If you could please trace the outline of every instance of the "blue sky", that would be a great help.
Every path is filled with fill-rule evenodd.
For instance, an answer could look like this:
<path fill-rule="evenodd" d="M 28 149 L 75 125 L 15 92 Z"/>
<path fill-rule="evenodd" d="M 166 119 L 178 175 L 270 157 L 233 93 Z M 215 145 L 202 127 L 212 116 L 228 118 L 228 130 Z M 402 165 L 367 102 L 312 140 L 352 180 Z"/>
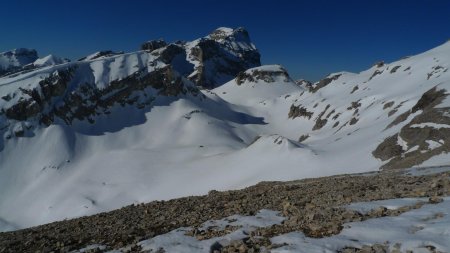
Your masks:
<path fill-rule="evenodd" d="M 194 39 L 205 35 L 219 26 L 236 27 L 243 26 L 248 30 L 253 41 L 260 51 L 263 64 L 277 63 L 286 67 L 294 78 L 317 80 L 332 72 L 344 70 L 356 72 L 366 69 L 378 60 L 392 61 L 407 55 L 419 53 L 441 44 L 450 39 L 450 1 L 443 0 L 377 1 L 316 0 L 306 1 L 281 0 L 271 1 L 230 0 L 224 1 L 201 1 L 197 0 L 177 1 L 111 0 L 107 1 L 83 0 L 70 1 L 42 0 L 0 0 L 1 22 L 0 52 L 19 47 L 36 48 L 41 57 L 51 53 L 59 56 L 76 59 L 96 51 L 110 49 L 114 50 L 135 51 L 143 41 L 162 37 L 168 41 Z"/>

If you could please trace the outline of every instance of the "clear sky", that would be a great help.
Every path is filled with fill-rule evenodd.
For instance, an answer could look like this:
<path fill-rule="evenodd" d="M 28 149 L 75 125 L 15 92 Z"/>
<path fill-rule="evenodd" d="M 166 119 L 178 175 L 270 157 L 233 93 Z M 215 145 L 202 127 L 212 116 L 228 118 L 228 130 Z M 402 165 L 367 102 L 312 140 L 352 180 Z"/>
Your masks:
<path fill-rule="evenodd" d="M 165 0 L 146 1 L 142 0 L 77 0 L 73 1 L 59 0 L 0 0 L 1 25 L 0 42 L 0 52 L 19 47 L 36 48 L 41 56 L 51 54 L 76 59 L 99 50 L 136 51 L 142 42 L 152 39 L 163 38 L 168 41 L 183 40 L 191 40 L 205 35 L 219 26 L 236 27 L 243 26 L 248 30 L 253 41 L 262 54 L 262 64 L 280 64 L 286 67 L 294 78 L 317 80 L 330 73 L 344 70 L 356 72 L 366 69 L 379 60 L 391 61 L 430 49 L 450 39 L 450 1 L 444 0 L 375 1 L 319 0 L 302 1 L 286 0 L 263 1 L 225 0 L 220 1 L 210 0 L 169 1 Z"/>

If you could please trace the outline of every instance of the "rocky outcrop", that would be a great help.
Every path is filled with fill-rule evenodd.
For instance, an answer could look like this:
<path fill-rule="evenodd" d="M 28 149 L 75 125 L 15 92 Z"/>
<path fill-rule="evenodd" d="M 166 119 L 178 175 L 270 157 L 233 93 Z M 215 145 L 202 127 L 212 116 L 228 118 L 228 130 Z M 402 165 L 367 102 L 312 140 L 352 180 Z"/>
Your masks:
<path fill-rule="evenodd" d="M 316 92 L 320 89 L 326 86 L 332 82 L 338 79 L 341 75 L 342 74 L 333 74 L 335 75 L 330 75 L 327 77 L 323 79 L 318 82 L 314 83 L 311 87 L 310 85 L 310 92 L 316 93 L 314 92 Z"/>
<path fill-rule="evenodd" d="M 162 39 L 158 39 L 160 40 L 151 40 L 146 42 L 141 45 L 140 49 L 142 50 L 146 50 L 150 52 L 165 46 L 168 44 Z"/>
<path fill-rule="evenodd" d="M 63 106 L 59 106 L 52 112 L 43 117 L 47 119 L 52 119 L 56 115 L 70 125 L 74 119 L 83 120 L 87 120 L 92 123 L 94 122 L 93 116 L 103 114 L 108 114 L 110 109 L 114 104 L 118 104 L 122 106 L 129 105 L 133 105 L 140 109 L 150 105 L 154 98 L 146 94 L 143 90 L 150 87 L 158 91 L 156 95 L 169 96 L 174 96 L 189 93 L 197 95 L 197 89 L 185 84 L 186 80 L 173 71 L 170 65 L 146 74 L 138 72 L 121 80 L 114 81 L 105 89 L 96 89 L 89 86 L 80 87 L 79 91 L 72 94 L 65 98 Z"/>
<path fill-rule="evenodd" d="M 321 129 L 322 127 L 326 125 L 327 121 L 328 121 L 327 118 L 322 118 L 330 107 L 330 104 L 328 104 L 322 112 L 318 115 L 316 119 L 315 124 L 312 129 L 313 131 Z"/>
<path fill-rule="evenodd" d="M 19 89 L 22 94 L 18 102 L 12 106 L 6 109 L 6 113 L 5 114 L 7 118 L 21 121 L 26 120 L 32 117 L 36 117 L 43 110 L 46 105 L 48 106 L 50 101 L 52 97 L 59 96 L 63 95 L 67 87 L 68 83 L 72 77 L 73 69 L 71 68 L 67 68 L 69 69 L 56 71 L 51 75 L 38 83 L 40 85 L 33 89 L 29 90 L 23 88 Z"/>
<path fill-rule="evenodd" d="M 408 111 L 398 117 L 394 122 L 396 124 L 406 120 L 410 114 L 420 111 L 422 112 L 413 118 L 409 123 L 402 127 L 399 133 L 385 139 L 372 153 L 375 157 L 388 162 L 381 167 L 383 169 L 388 169 L 405 168 L 420 164 L 434 156 L 442 153 L 446 153 L 450 151 L 450 119 L 448 116 L 450 112 L 450 108 L 436 108 L 447 96 L 446 90 L 439 90 L 435 87 L 423 94 L 416 104 Z"/>
<path fill-rule="evenodd" d="M 281 81 L 288 82 L 290 79 L 289 75 L 286 70 L 282 67 L 277 65 L 267 65 L 269 66 L 258 67 L 250 69 L 246 71 L 239 72 L 235 79 L 237 84 L 240 85 L 246 82 L 254 83 L 260 81 L 268 83 L 272 83 L 277 80 L 281 79 Z"/>
<path fill-rule="evenodd" d="M 182 55 L 184 59 L 186 56 L 186 52 L 185 54 L 184 48 L 176 44 L 170 44 L 158 53 L 154 53 L 154 55 L 159 55 L 162 62 L 166 63 L 167 64 L 171 64 L 174 59 L 179 55 Z"/>
<path fill-rule="evenodd" d="M 288 117 L 293 119 L 297 117 L 305 117 L 309 119 L 313 116 L 313 112 L 308 111 L 308 110 L 300 105 L 296 106 L 293 104 L 292 104 L 289 111 L 288 116 Z"/>

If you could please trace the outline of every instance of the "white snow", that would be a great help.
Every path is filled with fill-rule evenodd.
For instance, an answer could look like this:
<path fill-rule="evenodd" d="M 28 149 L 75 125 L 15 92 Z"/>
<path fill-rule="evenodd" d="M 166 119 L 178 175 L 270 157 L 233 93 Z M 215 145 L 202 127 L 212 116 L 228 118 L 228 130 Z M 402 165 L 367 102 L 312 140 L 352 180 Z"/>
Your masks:
<path fill-rule="evenodd" d="M 413 128 L 423 128 L 427 127 L 440 129 L 443 128 L 450 128 L 450 125 L 445 124 L 441 124 L 429 122 L 425 122 L 427 123 L 414 124 L 410 126 Z"/>
<path fill-rule="evenodd" d="M 400 199 L 394 199 L 382 200 L 367 202 L 363 202 L 353 203 L 346 206 L 345 207 L 345 208 L 356 211 L 362 214 L 366 214 L 370 211 L 379 207 L 384 207 L 388 209 L 393 210 L 397 209 L 403 206 L 412 206 L 417 203 L 421 202 L 425 202 L 429 199 L 425 198 L 402 198 Z"/>
<path fill-rule="evenodd" d="M 201 230 L 205 230 L 210 227 L 217 231 L 222 231 L 226 229 L 226 226 L 240 226 L 237 230 L 219 237 L 214 237 L 210 239 L 202 240 L 197 240 L 195 237 L 184 235 L 193 228 L 180 228 L 172 231 L 166 234 L 160 235 L 150 239 L 138 243 L 138 245 L 142 246 L 142 250 L 156 251 L 160 248 L 163 248 L 167 252 L 190 253 L 199 253 L 203 252 L 207 253 L 211 252 L 211 247 L 215 242 L 219 242 L 223 246 L 229 245 L 230 242 L 234 240 L 239 240 L 248 237 L 249 233 L 259 227 L 266 227 L 277 224 L 280 224 L 285 218 L 281 216 L 280 217 L 278 212 L 263 209 L 254 216 L 246 216 L 234 215 L 221 220 L 213 220 L 205 222 L 199 229 Z"/>
<path fill-rule="evenodd" d="M 416 145 L 412 147 L 407 150 L 407 152 L 405 152 L 405 154 L 408 153 L 415 151 L 419 149 L 419 145 Z"/>
<path fill-rule="evenodd" d="M 234 30 L 232 28 L 224 27 L 220 27 L 216 29 L 215 32 L 219 32 L 223 33 L 226 36 L 228 36 L 232 34 Z"/>
<path fill-rule="evenodd" d="M 402 149 L 406 151 L 407 149 L 408 151 L 408 143 L 405 141 L 399 136 L 397 138 L 397 144 L 402 147 Z"/>
<path fill-rule="evenodd" d="M 228 102 L 236 105 L 253 106 L 256 104 L 262 104 L 270 102 L 265 100 L 272 99 L 277 99 L 284 96 L 299 93 L 304 90 L 291 79 L 287 79 L 282 75 L 279 74 L 285 72 L 280 65 L 268 65 L 249 69 L 245 72 L 250 75 L 255 71 L 264 71 L 274 73 L 270 76 L 276 81 L 268 83 L 262 80 L 256 80 L 256 82 L 250 82 L 246 81 L 239 85 L 233 80 L 217 88 L 212 91 Z"/>
<path fill-rule="evenodd" d="M 450 153 L 442 153 L 438 155 L 432 157 L 428 160 L 419 165 L 421 167 L 438 166 L 442 166 L 449 165 L 450 163 Z"/>
<path fill-rule="evenodd" d="M 39 67 L 56 65 L 69 62 L 69 60 L 65 59 L 52 55 L 48 55 L 48 56 L 41 58 L 40 58 L 33 62 L 33 65 Z"/>
<path fill-rule="evenodd" d="M 444 144 L 443 140 L 441 140 L 438 142 L 431 140 L 426 140 L 426 142 L 428 145 L 428 149 L 432 149 L 431 150 L 439 147 L 443 145 Z"/>
<path fill-rule="evenodd" d="M 104 245 L 97 244 L 93 244 L 88 246 L 87 246 L 84 248 L 72 251 L 70 252 L 73 253 L 78 253 L 91 252 L 93 250 L 97 249 L 102 250 L 106 249 L 106 246 Z"/>
<path fill-rule="evenodd" d="M 406 171 L 405 173 L 412 176 L 420 176 L 424 175 L 435 174 L 439 173 L 446 172 L 450 171 L 450 166 L 435 166 L 433 167 L 414 167 L 407 170 Z"/>

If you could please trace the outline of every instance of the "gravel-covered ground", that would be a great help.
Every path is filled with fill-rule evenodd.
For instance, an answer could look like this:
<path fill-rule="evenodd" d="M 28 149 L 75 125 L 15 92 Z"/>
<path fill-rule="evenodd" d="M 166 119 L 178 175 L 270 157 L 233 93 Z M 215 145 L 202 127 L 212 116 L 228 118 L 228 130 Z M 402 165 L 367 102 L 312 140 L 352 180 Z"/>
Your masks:
<path fill-rule="evenodd" d="M 90 252 L 99 252 L 126 247 L 129 252 L 138 252 L 141 248 L 137 243 L 180 227 L 199 227 L 204 221 L 221 219 L 235 214 L 252 215 L 262 209 L 278 210 L 287 218 L 282 224 L 256 229 L 244 240 L 234 242 L 228 246 L 216 248 L 218 252 L 259 252 L 261 248 L 271 249 L 280 245 L 271 245 L 269 238 L 294 231 L 300 231 L 310 237 L 324 237 L 338 234 L 343 228 L 343 223 L 385 216 L 395 216 L 415 208 L 419 208 L 425 203 L 421 203 L 392 210 L 384 208 L 378 208 L 364 214 L 342 207 L 350 203 L 409 197 L 428 197 L 428 203 L 437 203 L 441 201 L 441 196 L 450 196 L 450 172 L 438 168 L 432 173 L 409 173 L 405 170 L 387 171 L 376 173 L 337 176 L 286 182 L 263 182 L 251 187 L 239 190 L 221 192 L 211 191 L 208 195 L 187 197 L 165 201 L 156 201 L 145 204 L 127 206 L 120 209 L 91 216 L 57 222 L 12 232 L 0 233 L 0 252 L 68 252 L 83 248 L 89 245 L 105 245 L 106 247 L 91 249 Z M 382 245 L 373 245 L 361 251 L 363 249 L 344 248 L 341 252 L 385 252 Z M 217 231 L 194 230 L 191 234 L 200 240 L 216 236 Z M 230 232 L 235 228 L 230 227 Z"/>

